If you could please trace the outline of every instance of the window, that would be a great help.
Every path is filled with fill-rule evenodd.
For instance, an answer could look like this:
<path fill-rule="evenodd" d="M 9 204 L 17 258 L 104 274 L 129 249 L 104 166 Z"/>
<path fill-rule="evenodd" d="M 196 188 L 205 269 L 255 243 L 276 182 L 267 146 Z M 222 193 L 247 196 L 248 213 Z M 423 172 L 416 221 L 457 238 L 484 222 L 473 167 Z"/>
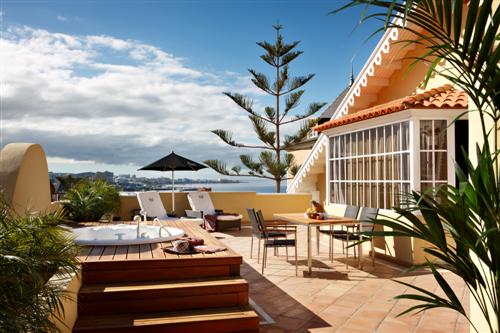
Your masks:
<path fill-rule="evenodd" d="M 401 193 L 408 193 L 410 189 L 410 162 L 409 121 L 398 123 L 336 136 L 330 138 L 330 203 L 351 204 L 362 206 L 384 208 L 388 209 L 399 204 L 401 197 Z"/>
<path fill-rule="evenodd" d="M 430 188 L 434 188 L 443 184 L 447 184 L 448 180 L 447 153 L 447 120 L 420 120 L 420 187 L 422 192 Z"/>

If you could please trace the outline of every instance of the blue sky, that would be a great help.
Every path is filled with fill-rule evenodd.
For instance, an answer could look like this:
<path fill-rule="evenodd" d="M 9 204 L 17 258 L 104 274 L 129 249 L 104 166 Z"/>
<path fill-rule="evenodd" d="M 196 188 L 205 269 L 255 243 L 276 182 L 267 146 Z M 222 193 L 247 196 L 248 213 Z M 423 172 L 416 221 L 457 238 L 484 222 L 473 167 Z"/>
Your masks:
<path fill-rule="evenodd" d="M 376 29 L 374 21 L 357 27 L 362 8 L 352 9 L 337 15 L 327 13 L 347 2 L 343 1 L 14 1 L 2 1 L 3 42 L 9 44 L 2 58 L 4 66 L 27 67 L 20 59 L 25 59 L 33 70 L 26 71 L 23 83 L 5 73 L 4 79 L 14 92 L 4 91 L 2 144 L 15 141 L 36 141 L 43 145 L 49 158 L 49 169 L 56 171 L 108 170 L 121 173 L 132 173 L 143 161 L 147 163 L 166 154 L 172 149 L 196 159 L 219 158 L 234 162 L 241 151 L 226 148 L 208 136 L 208 126 L 233 129 L 249 141 L 253 137 L 245 129 L 244 113 L 221 99 L 218 89 L 245 92 L 256 99 L 256 105 L 265 105 L 267 100 L 249 85 L 246 69 L 252 68 L 269 73 L 269 67 L 258 58 L 262 51 L 254 42 L 264 40 L 273 41 L 275 34 L 271 26 L 278 20 L 284 27 L 283 34 L 286 41 L 301 40 L 298 48 L 305 53 L 290 66 L 291 74 L 315 73 L 316 77 L 307 85 L 302 106 L 314 101 L 331 102 L 347 83 L 352 59 L 356 74 L 379 39 L 365 40 Z M 138 81 L 129 73 L 136 73 L 141 78 L 151 73 L 152 63 L 156 66 L 160 58 L 162 67 L 155 67 L 154 76 L 168 67 L 164 77 L 144 80 L 143 87 L 163 85 L 163 90 L 150 89 L 152 96 L 136 96 L 137 88 L 127 90 L 124 80 Z M 121 125 L 124 132 L 134 121 L 147 132 L 148 128 L 156 136 L 150 140 L 143 134 L 127 136 L 117 132 Z M 163 114 L 150 102 L 165 91 L 165 105 L 178 107 Z M 44 76 L 37 79 L 51 81 L 52 91 L 34 83 L 41 72 Z M 214 105 L 226 116 L 219 123 L 204 121 L 203 116 L 211 120 L 218 117 Z M 67 101 L 68 94 L 61 91 L 74 84 L 75 97 Z M 42 102 L 27 104 L 25 100 L 34 100 L 39 95 L 48 97 L 42 100 L 48 104 L 42 108 Z M 205 171 L 196 176 L 218 178 L 213 171 Z M 87 113 L 78 107 L 87 103 L 92 112 Z M 193 126 L 200 132 L 183 137 Z M 103 128 L 111 122 L 113 127 L 102 132 L 92 127 Z M 77 142 L 76 147 L 64 146 L 65 142 Z M 33 65 L 33 59 L 44 59 L 37 66 Z M 159 123 L 153 115 L 172 126 Z M 85 139 L 94 136 L 85 147 Z M 143 113 L 152 116 L 140 118 Z M 183 98 L 176 102 L 175 95 Z M 21 123 L 23 131 L 18 130 Z"/>

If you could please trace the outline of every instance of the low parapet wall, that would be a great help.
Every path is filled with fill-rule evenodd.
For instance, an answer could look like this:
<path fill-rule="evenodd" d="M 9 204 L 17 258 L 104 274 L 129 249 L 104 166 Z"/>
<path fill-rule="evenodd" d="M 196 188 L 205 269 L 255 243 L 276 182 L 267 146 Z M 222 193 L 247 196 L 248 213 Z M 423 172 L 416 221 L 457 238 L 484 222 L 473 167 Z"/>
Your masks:
<path fill-rule="evenodd" d="M 243 222 L 248 221 L 248 216 L 246 212 L 246 208 L 253 208 L 262 210 L 264 214 L 265 219 L 272 219 L 274 213 L 290 213 L 305 212 L 311 205 L 312 198 L 310 194 L 280 194 L 274 193 L 268 194 L 264 194 L 253 192 L 210 192 L 210 196 L 215 207 L 229 213 L 238 213 L 243 215 Z M 134 193 L 125 193 L 120 196 L 121 205 L 117 215 L 123 220 L 130 220 L 133 210 L 139 209 L 139 204 Z M 186 209 L 191 209 L 188 202 L 186 192 L 175 193 L 175 202 L 176 214 L 181 217 Z M 166 210 L 170 211 L 172 207 L 170 192 L 160 192 L 160 196 L 164 205 Z"/>

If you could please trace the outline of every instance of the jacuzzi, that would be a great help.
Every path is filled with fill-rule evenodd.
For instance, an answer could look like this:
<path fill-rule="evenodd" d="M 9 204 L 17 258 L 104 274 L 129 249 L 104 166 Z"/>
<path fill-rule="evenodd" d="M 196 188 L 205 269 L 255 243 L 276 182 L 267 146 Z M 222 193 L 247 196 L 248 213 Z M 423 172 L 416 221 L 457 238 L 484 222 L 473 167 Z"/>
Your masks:
<path fill-rule="evenodd" d="M 114 224 L 116 225 L 75 228 L 71 229 L 71 231 L 75 237 L 74 242 L 79 245 L 111 246 L 116 245 L 130 245 L 156 243 L 172 240 L 178 237 L 184 236 L 185 232 L 181 229 L 173 227 L 165 227 L 145 225 L 140 224 L 139 233 L 139 237 L 137 237 L 137 225 L 119 224 Z"/>

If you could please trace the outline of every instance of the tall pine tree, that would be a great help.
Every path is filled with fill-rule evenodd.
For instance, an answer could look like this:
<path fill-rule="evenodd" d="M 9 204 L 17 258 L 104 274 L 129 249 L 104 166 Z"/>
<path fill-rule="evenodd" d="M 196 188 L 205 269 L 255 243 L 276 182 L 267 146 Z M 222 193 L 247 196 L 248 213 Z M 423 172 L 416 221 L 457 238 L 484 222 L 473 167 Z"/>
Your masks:
<path fill-rule="evenodd" d="M 265 74 L 249 69 L 254 85 L 275 98 L 275 105 L 264 107 L 264 114 L 253 110 L 253 102 L 249 97 L 236 93 L 226 92 L 224 93 L 246 112 L 252 124 L 257 137 L 263 143 L 258 145 L 237 143 L 234 139 L 231 132 L 221 129 L 212 130 L 223 142 L 234 147 L 261 149 L 258 161 L 246 154 L 240 156 L 241 163 L 248 169 L 244 174 L 240 166 L 235 166 L 228 170 L 225 162 L 217 160 L 208 160 L 204 162 L 220 174 L 232 176 L 247 176 L 274 180 L 276 185 L 276 192 L 280 192 L 281 181 L 288 179 L 288 174 L 295 175 L 300 166 L 295 163 L 293 155 L 285 152 L 287 147 L 303 140 L 318 120 L 309 118 L 322 108 L 326 103 L 311 103 L 302 114 L 291 115 L 292 111 L 299 106 L 301 98 L 305 91 L 301 88 L 314 77 L 314 73 L 303 76 L 290 77 L 288 71 L 289 64 L 304 52 L 294 50 L 300 41 L 284 44 L 281 33 L 282 27 L 279 23 L 273 26 L 278 36 L 274 44 L 265 41 L 256 43 L 266 52 L 259 57 L 273 68 L 274 80 L 272 84 Z M 301 125 L 294 135 L 286 135 L 282 139 L 280 132 L 282 126 L 301 121 Z"/>

